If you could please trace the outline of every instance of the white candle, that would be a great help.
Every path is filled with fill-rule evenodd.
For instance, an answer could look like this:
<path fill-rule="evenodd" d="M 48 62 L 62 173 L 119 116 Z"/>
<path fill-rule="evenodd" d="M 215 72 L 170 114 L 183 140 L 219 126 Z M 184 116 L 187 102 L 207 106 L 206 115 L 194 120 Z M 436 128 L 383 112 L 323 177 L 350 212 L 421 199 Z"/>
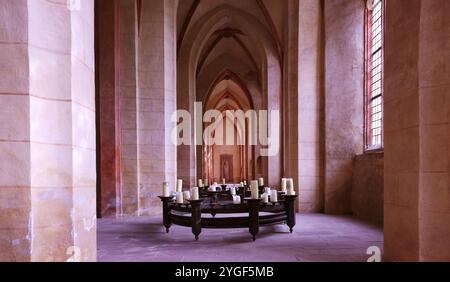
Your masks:
<path fill-rule="evenodd" d="M 259 197 L 258 181 L 254 180 L 255 181 L 251 181 L 251 198 L 254 199 L 258 199 Z"/>
<path fill-rule="evenodd" d="M 183 204 L 184 202 L 183 197 L 183 193 L 181 192 L 177 192 L 176 195 L 176 202 L 179 204 Z"/>
<path fill-rule="evenodd" d="M 263 203 L 268 203 L 269 201 L 269 195 L 265 193 L 263 193 L 262 196 Z"/>
<path fill-rule="evenodd" d="M 286 192 L 287 190 L 287 185 L 286 187 L 287 181 L 287 179 L 286 178 L 282 178 L 281 184 L 281 188 L 282 192 Z"/>
<path fill-rule="evenodd" d="M 204 187 L 208 187 L 209 185 L 208 179 L 205 179 L 204 182 Z"/>
<path fill-rule="evenodd" d="M 240 185 L 242 187 L 244 187 L 244 182 L 241 182 Z"/>
<path fill-rule="evenodd" d="M 198 187 L 203 187 L 203 183 L 202 179 L 198 179 Z"/>
<path fill-rule="evenodd" d="M 232 196 L 236 195 L 236 188 L 235 187 L 231 187 L 230 189 L 231 195 L 234 195 Z"/>
<path fill-rule="evenodd" d="M 192 190 L 192 200 L 199 200 L 199 188 L 197 187 L 193 187 Z"/>
<path fill-rule="evenodd" d="M 259 178 L 259 186 L 264 186 L 264 178 Z"/>
<path fill-rule="evenodd" d="M 239 196 L 233 196 L 233 204 L 241 204 L 241 197 Z"/>
<path fill-rule="evenodd" d="M 189 191 L 187 191 L 183 192 L 183 194 L 184 202 L 188 202 L 191 198 L 191 195 Z"/>
<path fill-rule="evenodd" d="M 278 202 L 278 191 L 276 190 L 271 190 L 270 197 L 271 202 L 275 203 Z"/>
<path fill-rule="evenodd" d="M 226 179 L 224 177 L 222 180 L 222 184 L 225 185 L 226 183 Z"/>
<path fill-rule="evenodd" d="M 182 187 L 183 181 L 182 179 L 178 179 L 177 182 L 177 192 L 182 192 Z"/>
<path fill-rule="evenodd" d="M 170 192 L 169 183 L 167 182 L 163 182 L 163 197 L 170 197 Z"/>
<path fill-rule="evenodd" d="M 291 178 L 287 180 L 287 195 L 295 195 L 294 183 L 292 178 Z"/>
<path fill-rule="evenodd" d="M 271 194 L 271 189 L 268 187 L 265 188 L 265 193 L 269 195 Z"/>
<path fill-rule="evenodd" d="M 215 185 L 213 185 L 210 187 L 210 191 L 212 192 L 216 192 L 217 190 L 217 189 Z"/>
<path fill-rule="evenodd" d="M 246 187 L 247 185 L 247 181 L 244 181 L 243 185 L 244 184 Z"/>

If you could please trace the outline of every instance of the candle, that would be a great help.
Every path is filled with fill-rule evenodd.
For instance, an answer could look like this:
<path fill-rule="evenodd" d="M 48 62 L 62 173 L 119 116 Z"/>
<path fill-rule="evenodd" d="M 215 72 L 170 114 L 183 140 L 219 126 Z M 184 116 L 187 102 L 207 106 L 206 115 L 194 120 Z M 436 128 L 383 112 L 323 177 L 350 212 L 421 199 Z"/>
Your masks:
<path fill-rule="evenodd" d="M 242 187 L 244 187 L 244 182 L 241 182 L 240 185 Z"/>
<path fill-rule="evenodd" d="M 269 195 L 267 193 L 263 193 L 262 196 L 263 203 L 268 203 L 269 201 Z"/>
<path fill-rule="evenodd" d="M 197 187 L 193 187 L 191 192 L 192 194 L 192 195 L 191 199 L 194 200 L 199 200 L 199 188 Z"/>
<path fill-rule="evenodd" d="M 203 183 L 202 179 L 198 179 L 198 187 L 203 187 Z"/>
<path fill-rule="evenodd" d="M 177 192 L 176 195 L 176 201 L 178 204 L 182 204 L 184 203 L 183 194 L 182 192 Z"/>
<path fill-rule="evenodd" d="M 170 194 L 169 183 L 165 181 L 164 183 L 163 181 L 163 197 L 170 197 Z"/>
<path fill-rule="evenodd" d="M 231 187 L 230 189 L 231 195 L 234 195 L 232 196 L 236 195 L 236 188 L 235 187 Z"/>
<path fill-rule="evenodd" d="M 226 179 L 224 177 L 222 180 L 222 184 L 225 185 L 226 183 Z"/>
<path fill-rule="evenodd" d="M 178 179 L 177 182 L 177 192 L 182 192 L 182 185 L 183 181 L 182 179 Z"/>
<path fill-rule="evenodd" d="M 188 202 L 191 198 L 191 196 L 190 191 L 187 191 L 183 192 L 183 194 L 184 202 Z"/>
<path fill-rule="evenodd" d="M 216 192 L 217 190 L 217 189 L 215 185 L 213 185 L 210 187 L 210 191 L 212 192 Z"/>
<path fill-rule="evenodd" d="M 233 196 L 233 204 L 241 204 L 241 197 L 239 196 Z"/>
<path fill-rule="evenodd" d="M 265 193 L 269 195 L 270 195 L 271 191 L 272 190 L 268 187 L 265 188 Z"/>
<path fill-rule="evenodd" d="M 294 188 L 294 183 L 292 178 L 291 178 L 287 180 L 287 195 L 294 195 L 296 194 Z"/>
<path fill-rule="evenodd" d="M 264 178 L 259 178 L 259 184 L 260 188 L 262 186 L 264 186 Z"/>
<path fill-rule="evenodd" d="M 286 187 L 287 181 L 287 179 L 286 178 L 282 178 L 281 184 L 281 188 L 282 192 L 286 192 L 287 190 L 287 185 Z"/>
<path fill-rule="evenodd" d="M 204 187 L 208 187 L 209 185 L 208 179 L 205 179 L 204 182 Z"/>
<path fill-rule="evenodd" d="M 271 190 L 270 197 L 271 202 L 275 203 L 278 202 L 278 191 L 276 190 Z"/>
<path fill-rule="evenodd" d="M 258 199 L 259 197 L 258 181 L 254 180 L 255 181 L 251 181 L 251 198 L 254 199 Z"/>
<path fill-rule="evenodd" d="M 244 184 L 246 187 L 247 185 L 247 181 L 244 181 L 243 185 Z"/>

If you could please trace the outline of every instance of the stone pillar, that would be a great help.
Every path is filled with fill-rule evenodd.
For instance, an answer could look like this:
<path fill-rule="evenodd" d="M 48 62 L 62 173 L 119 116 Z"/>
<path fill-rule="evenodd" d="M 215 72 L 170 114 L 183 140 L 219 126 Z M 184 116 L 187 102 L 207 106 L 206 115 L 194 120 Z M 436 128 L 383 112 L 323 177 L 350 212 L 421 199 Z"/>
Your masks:
<path fill-rule="evenodd" d="M 384 255 L 386 260 L 405 260 L 416 261 L 419 257 L 418 201 L 419 197 L 419 170 L 420 166 L 419 155 L 419 106 L 418 73 L 419 40 L 420 24 L 420 0 L 414 0 L 405 5 L 403 1 L 387 1 L 385 9 L 391 11 L 386 14 L 385 53 L 384 131 L 385 172 L 384 199 Z"/>
<path fill-rule="evenodd" d="M 79 9 L 72 9 L 71 14 L 71 83 L 72 139 L 72 202 L 71 217 L 72 229 L 71 233 L 75 246 L 72 260 L 91 261 L 97 261 L 96 198 L 96 139 L 95 116 L 95 78 L 94 21 L 94 0 L 80 1 Z M 49 81 L 45 77 L 41 81 Z M 80 252 L 78 255 L 78 247 Z"/>
<path fill-rule="evenodd" d="M 288 48 L 285 62 L 287 66 L 286 73 L 287 86 L 285 106 L 287 110 L 285 138 L 288 142 L 286 156 L 287 155 L 285 176 L 294 178 L 297 189 L 300 195 L 299 210 L 309 212 L 320 212 L 323 208 L 323 184 L 321 179 L 323 175 L 323 155 L 322 124 L 321 119 L 323 112 L 323 90 L 321 84 L 323 78 L 322 73 L 322 24 L 321 1 L 311 1 L 301 0 L 299 1 L 289 1 Z"/>
<path fill-rule="evenodd" d="M 120 75 L 120 84 L 119 88 L 120 92 L 120 119 L 121 141 L 121 177 L 122 199 L 122 213 L 128 215 L 137 215 L 138 211 L 138 156 L 137 111 L 136 69 L 136 46 L 137 38 L 136 1 L 120 0 L 119 26 L 120 40 L 119 38 L 120 51 L 120 65 L 119 69 Z M 153 109 L 151 104 L 144 100 L 142 106 L 145 111 L 152 111 Z"/>
<path fill-rule="evenodd" d="M 97 67 L 98 95 L 99 99 L 98 104 L 98 112 L 99 120 L 98 124 L 99 130 L 99 160 L 100 181 L 99 181 L 101 193 L 99 211 L 102 216 L 115 216 L 122 213 L 121 204 L 121 193 L 120 178 L 121 174 L 120 167 L 120 114 L 119 110 L 120 76 L 120 67 L 119 16 L 119 0 L 100 0 L 95 2 L 96 7 L 97 39 Z"/>
<path fill-rule="evenodd" d="M 450 6 L 448 1 L 428 1 L 414 0 L 405 5 L 404 1 L 386 1 L 386 16 L 385 77 L 385 156 L 384 251 L 386 260 L 401 261 L 430 261 L 437 260 L 446 261 L 450 260 L 450 215 L 449 170 L 450 156 L 449 152 L 450 140 L 449 125 L 450 77 L 448 69 L 450 68 L 449 40 L 450 28 Z"/>
<path fill-rule="evenodd" d="M 0 261 L 31 261 L 31 232 L 30 228 L 31 216 L 30 145 L 30 106 L 29 73 L 28 36 L 28 9 L 26 0 L 0 1 L 0 60 L 0 161 L 1 165 L 0 178 Z"/>
<path fill-rule="evenodd" d="M 0 169 L 0 261 L 64 261 L 69 260 L 96 261 L 95 182 L 95 118 L 93 1 L 84 1 L 74 10 L 69 10 L 66 4 L 38 0 L 34 1 L 19 1 L 7 0 L 0 3 L 3 13 L 0 22 L 0 64 L 1 68 L 0 93 L 1 104 L 0 157 L 5 169 Z"/>
<path fill-rule="evenodd" d="M 157 197 L 161 194 L 163 181 L 169 181 L 172 188 L 176 186 L 176 146 L 172 143 L 171 133 L 176 123 L 171 123 L 171 118 L 176 109 L 176 1 L 172 0 L 165 1 L 151 0 L 142 2 L 141 19 L 141 30 L 138 42 L 138 93 L 137 97 L 138 111 L 138 160 L 139 180 L 139 215 L 161 213 L 161 203 Z"/>
<path fill-rule="evenodd" d="M 298 54 L 299 58 L 298 69 L 298 97 L 297 101 L 298 109 L 298 139 L 296 140 L 298 148 L 298 159 L 299 163 L 298 172 L 298 184 L 300 196 L 298 202 L 301 211 L 316 212 L 323 212 L 323 134 L 322 129 L 324 124 L 323 119 L 323 107 L 324 103 L 323 94 L 323 65 L 322 18 L 322 8 L 321 1 L 300 0 L 299 5 L 299 43 Z"/>
<path fill-rule="evenodd" d="M 365 7 L 364 1 L 358 0 L 325 0 L 324 4 L 325 44 L 325 176 L 325 213 L 351 213 L 351 193 L 353 169 L 353 160 L 355 155 L 362 153 L 363 149 L 364 101 L 364 16 Z"/>
<path fill-rule="evenodd" d="M 425 1 L 421 1 L 419 68 L 420 148 L 420 161 L 419 200 L 420 212 L 419 217 L 420 235 L 419 240 L 421 261 L 450 261 L 450 50 L 450 2 L 445 0 Z"/>

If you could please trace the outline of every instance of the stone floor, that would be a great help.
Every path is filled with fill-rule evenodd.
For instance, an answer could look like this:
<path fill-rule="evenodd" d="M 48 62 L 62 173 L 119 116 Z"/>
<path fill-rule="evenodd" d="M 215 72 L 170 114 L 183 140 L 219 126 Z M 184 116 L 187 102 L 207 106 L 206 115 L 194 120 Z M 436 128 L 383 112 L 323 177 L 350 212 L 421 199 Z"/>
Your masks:
<path fill-rule="evenodd" d="M 287 227 L 282 225 L 262 227 L 254 243 L 247 229 L 203 229 L 198 242 L 195 241 L 190 229 L 185 227 L 173 226 L 168 235 L 162 226 L 160 217 L 148 217 L 113 219 L 102 219 L 98 221 L 98 261 L 118 261 L 159 262 L 176 261 L 197 262 L 201 261 L 224 262 L 258 262 L 325 261 L 367 261 L 368 257 L 366 251 L 371 246 L 383 247 L 383 234 L 381 228 L 363 222 L 355 218 L 347 216 L 335 216 L 319 214 L 298 214 L 294 233 L 290 234 Z"/>

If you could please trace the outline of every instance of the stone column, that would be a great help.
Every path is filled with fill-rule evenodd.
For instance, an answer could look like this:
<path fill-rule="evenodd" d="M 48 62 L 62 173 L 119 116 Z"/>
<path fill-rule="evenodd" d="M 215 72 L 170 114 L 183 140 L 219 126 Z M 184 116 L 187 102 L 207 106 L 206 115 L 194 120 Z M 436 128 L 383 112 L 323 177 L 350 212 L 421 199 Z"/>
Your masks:
<path fill-rule="evenodd" d="M 72 260 L 91 261 L 97 261 L 96 204 L 96 139 L 95 116 L 95 70 L 94 29 L 94 1 L 80 1 L 79 9 L 73 9 L 71 13 L 71 99 L 72 153 L 72 207 L 71 211 L 72 233 L 75 248 L 72 254 Z M 49 81 L 45 77 L 42 81 Z M 70 253 L 70 248 L 66 254 Z"/>
<path fill-rule="evenodd" d="M 136 11 L 136 1 L 120 0 L 119 26 L 120 64 L 119 68 L 120 76 L 120 84 L 119 88 L 120 92 L 120 119 L 121 141 L 121 170 L 122 204 L 122 213 L 128 215 L 138 215 L 138 164 L 137 103 L 136 76 L 136 45 L 138 33 L 137 28 Z M 145 111 L 153 111 L 152 105 L 148 103 L 144 99 L 142 107 Z"/>
<path fill-rule="evenodd" d="M 419 71 L 420 145 L 420 161 L 419 200 L 420 212 L 419 217 L 420 235 L 419 240 L 421 261 L 450 261 L 450 2 L 445 0 L 425 1 L 421 0 Z"/>
<path fill-rule="evenodd" d="M 31 216 L 30 145 L 30 106 L 28 36 L 28 12 L 27 1 L 8 0 L 0 2 L 0 61 L 0 166 L 0 261 L 31 261 L 31 232 L 30 228 Z"/>
<path fill-rule="evenodd" d="M 297 101 L 298 111 L 298 139 L 296 140 L 298 148 L 298 185 L 300 196 L 298 202 L 301 211 L 316 212 L 322 212 L 324 203 L 323 198 L 323 149 L 324 144 L 323 139 L 324 114 L 323 79 L 322 7 L 321 1 L 300 0 L 299 5 L 299 15 L 298 82 L 298 97 Z"/>
<path fill-rule="evenodd" d="M 286 126 L 285 139 L 287 140 L 286 165 L 285 177 L 293 177 L 300 196 L 298 203 L 300 211 L 319 212 L 323 210 L 323 185 L 322 181 L 323 171 L 323 141 L 322 130 L 323 124 L 321 120 L 323 112 L 323 90 L 321 86 L 323 76 L 322 63 L 322 47 L 321 6 L 320 1 L 311 1 L 301 0 L 299 1 L 289 1 L 289 15 L 287 51 L 285 61 L 286 84 L 287 86 L 285 103 L 286 111 Z"/>
<path fill-rule="evenodd" d="M 325 171 L 325 213 L 351 213 L 351 193 L 353 170 L 353 160 L 355 155 L 363 152 L 364 98 L 364 1 L 358 0 L 325 0 L 324 4 L 325 44 Z"/>
<path fill-rule="evenodd" d="M 30 1 L 19 1 L 7 0 L 0 3 L 3 13 L 0 22 L 0 64 L 1 68 L 0 93 L 1 104 L 0 157 L 5 169 L 0 169 L 0 261 L 95 261 L 96 257 L 95 180 L 95 121 L 93 1 L 84 1 L 73 11 L 64 3 L 55 3 L 42 0 Z"/>
<path fill-rule="evenodd" d="M 157 196 L 161 195 L 163 181 L 169 181 L 172 188 L 176 186 L 176 147 L 172 142 L 170 134 L 176 123 L 171 123 L 171 118 L 176 109 L 176 1 L 172 0 L 164 1 L 154 0 L 142 1 L 141 20 L 141 30 L 138 42 L 138 93 L 137 97 L 138 113 L 138 150 L 139 192 L 139 215 L 161 213 L 161 205 Z"/>
<path fill-rule="evenodd" d="M 386 28 L 385 65 L 385 154 L 384 247 L 385 259 L 396 261 L 441 260 L 448 261 L 450 257 L 450 215 L 449 170 L 450 156 L 449 152 L 450 140 L 449 113 L 450 103 L 450 56 L 448 52 L 450 44 L 450 27 L 449 23 L 450 7 L 448 1 L 428 1 L 414 0 L 405 5 L 404 1 L 386 1 Z"/>
<path fill-rule="evenodd" d="M 120 153 L 121 149 L 120 144 L 120 100 L 120 69 L 119 12 L 120 11 L 119 0 L 99 0 L 95 2 L 96 7 L 97 39 L 97 57 L 98 105 L 98 109 L 99 123 L 98 121 L 99 155 L 100 187 L 101 193 L 99 211 L 102 216 L 115 216 L 122 213 L 121 204 L 121 193 L 120 178 L 121 174 L 120 163 Z"/>

